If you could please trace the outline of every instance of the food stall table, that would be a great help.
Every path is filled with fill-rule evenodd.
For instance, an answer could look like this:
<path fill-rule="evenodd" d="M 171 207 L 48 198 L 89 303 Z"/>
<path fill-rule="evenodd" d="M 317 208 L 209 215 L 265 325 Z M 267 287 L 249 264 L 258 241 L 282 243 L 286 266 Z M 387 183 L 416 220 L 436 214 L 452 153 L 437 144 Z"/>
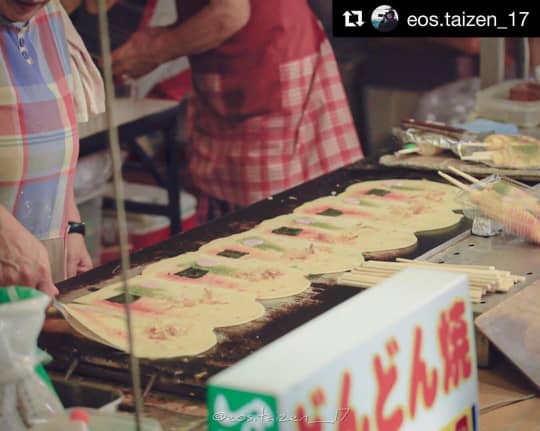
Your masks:
<path fill-rule="evenodd" d="M 184 106 L 175 101 L 149 98 L 139 100 L 124 98 L 116 98 L 114 102 L 115 125 L 118 129 L 120 142 L 126 145 L 130 153 L 138 159 L 142 168 L 152 175 L 158 185 L 166 189 L 168 193 L 168 206 L 163 205 L 126 201 L 126 207 L 128 211 L 157 215 L 165 215 L 169 217 L 171 225 L 171 234 L 181 232 L 181 212 L 179 195 L 180 187 L 178 157 L 178 150 L 179 144 L 176 139 L 176 128 L 178 116 Z M 107 119 L 104 113 L 90 119 L 90 122 L 79 124 L 80 148 L 80 157 L 108 148 Z M 150 158 L 136 141 L 136 138 L 160 130 L 163 134 L 167 160 L 167 175 L 162 174 L 154 161 Z M 140 168 L 126 162 L 125 167 Z M 111 200 L 105 200 L 110 207 L 114 204 Z"/>
<path fill-rule="evenodd" d="M 257 322 L 234 328 L 217 329 L 221 342 L 205 354 L 178 360 L 141 361 L 141 372 L 147 407 L 153 410 L 152 415 L 170 415 L 170 411 L 182 414 L 182 421 L 195 421 L 200 428 L 204 412 L 203 406 L 207 378 L 232 365 L 253 352 L 341 302 L 359 293 L 358 289 L 336 286 L 314 285 L 310 290 L 284 302 L 269 300 L 267 314 Z M 420 178 L 435 179 L 435 175 L 396 168 L 383 168 L 363 163 L 345 168 L 306 183 L 237 212 L 136 253 L 132 257 L 132 270 L 135 275 L 143 265 L 193 250 L 215 238 L 229 235 L 250 229 L 263 220 L 289 212 L 303 203 L 325 195 L 340 193 L 351 184 L 360 181 L 387 178 Z M 89 340 L 67 334 L 44 333 L 40 339 L 40 346 L 46 349 L 55 359 L 48 368 L 57 373 L 102 380 L 127 387 L 129 380 L 127 355 Z M 531 392 L 514 383 L 513 378 L 497 370 L 480 372 L 480 405 Z M 118 263 L 110 263 L 59 285 L 62 299 L 66 301 L 118 276 L 119 268 Z M 440 252 L 440 247 L 449 241 L 452 247 L 459 247 L 455 240 L 465 240 L 471 223 L 465 220 L 457 226 L 442 232 L 420 236 L 417 248 L 405 257 L 416 258 L 434 250 Z M 539 405 L 536 399 L 481 415 L 481 422 L 491 420 L 506 411 Z M 529 420 L 516 414 L 515 420 Z"/>

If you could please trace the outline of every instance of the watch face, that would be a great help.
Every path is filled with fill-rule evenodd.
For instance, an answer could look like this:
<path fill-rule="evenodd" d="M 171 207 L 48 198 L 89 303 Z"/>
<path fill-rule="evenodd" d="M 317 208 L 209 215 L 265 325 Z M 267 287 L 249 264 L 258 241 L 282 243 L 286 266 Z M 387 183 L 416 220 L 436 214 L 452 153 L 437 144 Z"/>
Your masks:
<path fill-rule="evenodd" d="M 68 232 L 69 234 L 74 233 L 80 234 L 84 236 L 85 234 L 85 224 L 81 222 L 68 222 Z"/>

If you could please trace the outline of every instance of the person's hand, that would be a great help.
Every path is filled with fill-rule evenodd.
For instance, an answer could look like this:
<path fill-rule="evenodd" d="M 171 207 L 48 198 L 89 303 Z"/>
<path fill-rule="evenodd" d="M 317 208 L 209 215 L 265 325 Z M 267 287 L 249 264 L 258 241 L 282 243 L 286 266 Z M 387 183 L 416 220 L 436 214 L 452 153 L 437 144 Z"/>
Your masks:
<path fill-rule="evenodd" d="M 150 72 L 160 65 L 159 54 L 159 50 L 156 46 L 157 38 L 167 29 L 161 28 L 154 28 L 134 33 L 127 42 L 112 53 L 113 73 L 125 81 L 132 78 L 138 78 Z"/>
<path fill-rule="evenodd" d="M 66 245 L 67 251 L 67 267 L 66 269 L 68 278 L 73 277 L 89 270 L 92 268 L 92 261 L 86 247 L 85 241 L 83 236 L 77 233 L 67 234 L 67 241 Z"/>
<path fill-rule="evenodd" d="M 51 269 L 47 252 L 42 243 L 29 232 L 8 212 L 0 205 L 0 286 L 18 285 L 35 288 L 51 296 L 55 296 L 59 293 L 52 280 Z"/>

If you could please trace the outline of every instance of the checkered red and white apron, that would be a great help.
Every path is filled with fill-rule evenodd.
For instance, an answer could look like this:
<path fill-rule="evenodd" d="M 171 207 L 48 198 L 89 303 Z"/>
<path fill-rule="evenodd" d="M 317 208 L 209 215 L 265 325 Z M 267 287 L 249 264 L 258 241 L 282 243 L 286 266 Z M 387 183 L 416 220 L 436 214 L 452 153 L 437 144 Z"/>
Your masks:
<path fill-rule="evenodd" d="M 208 195 L 239 205 L 247 205 L 353 162 L 363 157 L 332 49 L 320 25 L 311 12 L 305 0 L 251 0 L 251 18 L 246 26 L 217 49 L 190 58 L 192 69 L 194 89 L 190 112 L 190 173 L 196 186 Z M 190 0 L 179 4 L 180 20 L 186 20 L 206 4 L 209 0 Z"/>

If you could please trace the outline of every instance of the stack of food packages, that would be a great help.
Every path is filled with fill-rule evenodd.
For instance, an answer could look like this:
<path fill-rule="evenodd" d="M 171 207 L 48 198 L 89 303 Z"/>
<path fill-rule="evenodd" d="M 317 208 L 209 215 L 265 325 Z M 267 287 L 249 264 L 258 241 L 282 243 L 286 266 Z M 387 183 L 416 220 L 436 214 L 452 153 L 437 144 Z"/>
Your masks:
<path fill-rule="evenodd" d="M 503 168 L 526 169 L 533 169 L 540 168 L 540 140 L 532 137 L 520 135 L 509 135 L 491 134 L 481 141 L 464 142 L 459 144 L 459 153 L 462 160 L 484 163 L 491 166 Z"/>
<path fill-rule="evenodd" d="M 196 252 L 187 253 L 145 266 L 141 275 L 129 280 L 130 308 L 134 314 L 135 354 L 140 357 L 161 358 L 199 354 L 218 342 L 213 328 L 242 324 L 261 317 L 266 309 L 259 301 L 298 295 L 310 287 L 309 274 L 344 272 L 363 265 L 364 257 L 386 259 L 396 257 L 414 249 L 418 240 L 415 233 L 445 229 L 457 225 L 463 216 L 455 212 L 461 205 L 456 199 L 460 189 L 445 184 L 423 180 L 381 180 L 363 182 L 352 185 L 339 195 L 324 197 L 299 206 L 293 213 L 264 221 L 251 230 L 209 242 Z M 124 297 L 121 283 L 109 285 L 65 305 L 73 327 L 86 336 L 119 349 L 127 350 L 127 338 L 124 316 Z"/>
<path fill-rule="evenodd" d="M 402 121 L 400 128 L 394 128 L 393 135 L 404 148 L 395 153 L 399 156 L 411 154 L 418 154 L 424 156 L 436 156 L 446 152 L 452 152 L 462 160 L 480 163 L 499 168 L 522 169 L 534 169 L 540 167 L 540 140 L 533 137 L 520 135 L 484 134 L 469 133 L 465 130 L 437 124 L 421 122 L 413 120 Z"/>

